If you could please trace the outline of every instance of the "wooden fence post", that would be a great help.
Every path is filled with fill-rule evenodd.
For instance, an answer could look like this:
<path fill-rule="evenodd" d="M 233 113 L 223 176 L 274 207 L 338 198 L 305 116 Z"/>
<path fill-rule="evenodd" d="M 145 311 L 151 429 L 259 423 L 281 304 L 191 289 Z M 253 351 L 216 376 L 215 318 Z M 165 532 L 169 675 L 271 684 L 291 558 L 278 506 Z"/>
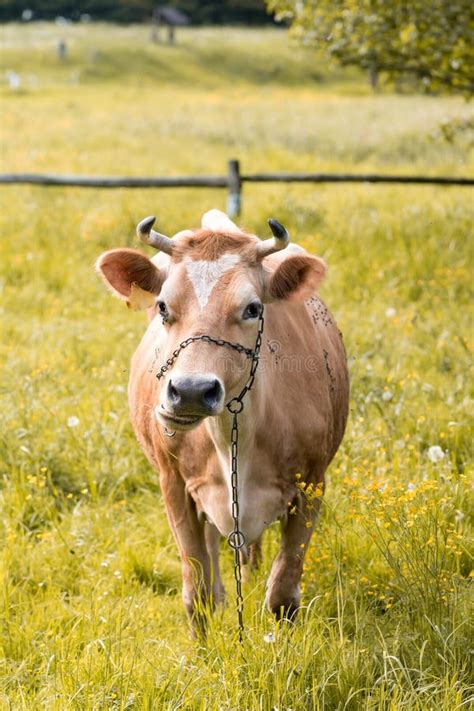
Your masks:
<path fill-rule="evenodd" d="M 228 216 L 232 218 L 240 216 L 241 210 L 241 187 L 240 166 L 238 160 L 233 159 L 228 161 L 228 188 L 227 211 Z"/>
<path fill-rule="evenodd" d="M 67 45 L 65 40 L 60 40 L 57 45 L 57 56 L 59 60 L 64 61 L 67 59 Z"/>

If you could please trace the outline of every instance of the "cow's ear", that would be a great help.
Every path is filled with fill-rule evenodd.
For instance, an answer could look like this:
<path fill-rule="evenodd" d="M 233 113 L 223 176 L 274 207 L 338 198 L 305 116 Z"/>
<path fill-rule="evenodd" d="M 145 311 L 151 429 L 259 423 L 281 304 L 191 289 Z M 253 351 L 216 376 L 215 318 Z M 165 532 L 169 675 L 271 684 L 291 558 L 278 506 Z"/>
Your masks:
<path fill-rule="evenodd" d="M 324 279 L 327 269 L 325 262 L 319 258 L 305 254 L 290 256 L 279 264 L 273 273 L 269 274 L 266 279 L 266 300 L 270 301 L 281 300 L 286 300 L 295 302 L 307 299 L 314 293 Z"/>
<path fill-rule="evenodd" d="M 107 251 L 100 256 L 96 263 L 96 269 L 112 293 L 126 302 L 128 307 L 136 310 L 149 308 L 155 304 L 156 298 L 160 291 L 164 280 L 164 275 L 161 269 L 155 266 L 149 258 L 137 250 L 128 248 Z"/>

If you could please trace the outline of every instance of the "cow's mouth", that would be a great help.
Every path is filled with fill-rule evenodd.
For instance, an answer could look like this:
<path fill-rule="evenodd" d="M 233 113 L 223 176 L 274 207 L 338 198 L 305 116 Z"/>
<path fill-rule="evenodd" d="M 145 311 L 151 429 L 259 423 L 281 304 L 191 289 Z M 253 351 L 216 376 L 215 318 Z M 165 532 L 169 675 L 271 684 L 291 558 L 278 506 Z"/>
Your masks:
<path fill-rule="evenodd" d="M 204 417 L 201 415 L 193 415 L 181 416 L 164 411 L 162 408 L 156 408 L 155 413 L 159 422 L 169 430 L 177 430 L 184 431 L 192 429 L 198 425 Z"/>

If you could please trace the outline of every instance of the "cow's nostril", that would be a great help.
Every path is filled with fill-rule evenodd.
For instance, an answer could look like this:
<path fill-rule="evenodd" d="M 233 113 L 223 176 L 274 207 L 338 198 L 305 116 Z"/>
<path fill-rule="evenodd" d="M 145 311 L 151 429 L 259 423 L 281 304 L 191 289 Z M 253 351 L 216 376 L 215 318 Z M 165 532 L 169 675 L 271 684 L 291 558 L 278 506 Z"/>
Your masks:
<path fill-rule="evenodd" d="M 215 379 L 211 386 L 207 389 L 203 395 L 203 399 L 207 406 L 213 409 L 218 405 L 222 395 L 222 387 L 219 380 Z"/>
<path fill-rule="evenodd" d="M 177 405 L 179 403 L 180 399 L 180 395 L 178 389 L 174 386 L 172 381 L 170 380 L 168 384 L 168 397 L 170 401 L 173 405 Z"/>

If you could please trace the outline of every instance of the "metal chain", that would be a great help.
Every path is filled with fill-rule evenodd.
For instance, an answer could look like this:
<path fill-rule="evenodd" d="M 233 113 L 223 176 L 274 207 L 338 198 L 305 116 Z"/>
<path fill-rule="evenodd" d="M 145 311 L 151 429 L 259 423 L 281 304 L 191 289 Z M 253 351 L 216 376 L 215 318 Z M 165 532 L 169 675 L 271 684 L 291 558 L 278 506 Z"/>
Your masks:
<path fill-rule="evenodd" d="M 236 588 L 236 602 L 238 625 L 239 642 L 243 641 L 244 624 L 243 621 L 243 606 L 242 583 L 240 550 L 245 544 L 245 537 L 240 529 L 239 520 L 238 481 L 238 413 L 234 413 L 231 434 L 231 478 L 232 500 L 232 516 L 234 523 L 234 528 L 227 538 L 229 546 L 234 550 L 234 564 L 233 568 Z"/>
<path fill-rule="evenodd" d="M 233 415 L 231 435 L 231 478 L 232 500 L 232 516 L 234 523 L 234 528 L 228 537 L 228 544 L 234 551 L 234 575 L 236 586 L 236 601 L 239 636 L 239 642 L 243 641 L 244 626 L 243 619 L 243 605 L 242 584 L 240 551 L 246 543 L 244 533 L 240 530 L 239 517 L 238 480 L 238 443 L 239 439 L 238 416 L 244 409 L 243 399 L 253 386 L 258 365 L 264 327 L 263 306 L 259 321 L 259 327 L 256 340 L 249 377 L 247 382 L 238 396 L 230 400 L 226 407 Z"/>
<path fill-rule="evenodd" d="M 238 416 L 244 409 L 243 399 L 253 386 L 259 362 L 264 326 L 263 305 L 259 317 L 259 324 L 254 350 L 248 349 L 240 344 L 231 342 L 205 335 L 191 337 L 181 342 L 156 375 L 159 381 L 172 366 L 182 350 L 192 343 L 201 340 L 218 345 L 232 348 L 252 359 L 248 380 L 239 394 L 227 403 L 226 407 L 233 416 L 232 420 L 231 441 L 231 482 L 232 498 L 231 511 L 234 527 L 227 539 L 229 546 L 234 550 L 234 575 L 236 586 L 236 602 L 238 622 L 239 642 L 243 641 L 244 626 L 243 619 L 243 604 L 240 550 L 244 547 L 246 542 L 244 534 L 240 529 L 239 518 L 238 473 L 238 445 L 239 439 Z M 170 432 L 165 431 L 170 437 Z"/>
<path fill-rule="evenodd" d="M 245 353 L 248 358 L 254 358 L 254 350 L 245 347 L 240 344 L 218 339 L 208 335 L 191 336 L 181 342 L 177 348 L 173 352 L 171 356 L 167 359 L 165 363 L 160 369 L 156 376 L 159 381 L 172 366 L 183 349 L 184 349 L 192 343 L 200 340 L 220 346 L 232 348 L 241 353 Z"/>

